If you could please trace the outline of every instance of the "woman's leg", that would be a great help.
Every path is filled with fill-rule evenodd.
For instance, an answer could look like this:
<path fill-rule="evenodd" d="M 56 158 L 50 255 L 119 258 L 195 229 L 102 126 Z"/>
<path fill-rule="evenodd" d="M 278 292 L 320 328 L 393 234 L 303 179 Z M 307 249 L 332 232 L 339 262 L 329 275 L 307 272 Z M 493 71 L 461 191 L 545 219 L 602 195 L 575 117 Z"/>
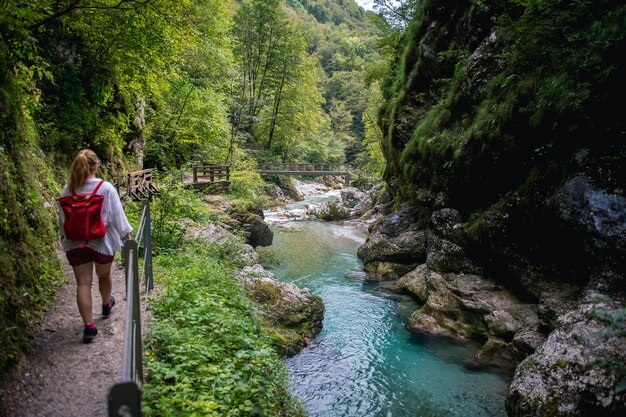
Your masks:
<path fill-rule="evenodd" d="M 91 288 L 93 276 L 93 268 L 94 262 L 88 262 L 77 266 L 73 266 L 73 268 L 77 283 L 77 302 L 80 314 L 84 321 L 85 325 L 93 324 L 92 309 L 92 303 Z"/>
<path fill-rule="evenodd" d="M 112 290 L 112 280 L 111 271 L 112 263 L 102 264 L 95 263 L 96 274 L 97 274 L 99 281 L 99 290 L 102 297 L 102 304 L 106 304 L 109 302 Z"/>

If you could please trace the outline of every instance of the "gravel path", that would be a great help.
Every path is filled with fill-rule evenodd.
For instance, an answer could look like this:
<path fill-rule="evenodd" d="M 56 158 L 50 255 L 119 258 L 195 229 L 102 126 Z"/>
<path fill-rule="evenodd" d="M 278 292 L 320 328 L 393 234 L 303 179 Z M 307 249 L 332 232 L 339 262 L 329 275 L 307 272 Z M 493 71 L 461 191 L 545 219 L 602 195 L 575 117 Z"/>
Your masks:
<path fill-rule="evenodd" d="M 91 417 L 104 417 L 108 415 L 107 394 L 110 387 L 119 380 L 121 364 L 126 313 L 124 274 L 122 267 L 113 266 L 113 294 L 117 302 L 110 317 L 104 320 L 101 315 L 101 301 L 97 287 L 97 278 L 94 272 L 94 283 L 92 287 L 94 318 L 98 333 L 91 344 L 82 344 L 82 333 L 83 325 L 76 302 L 76 285 L 72 270 L 62 254 L 63 268 L 69 282 L 61 288 L 53 306 L 33 335 L 33 349 L 15 368 L 0 387 L 0 416 L 23 417 L 67 417 L 72 416 Z"/>

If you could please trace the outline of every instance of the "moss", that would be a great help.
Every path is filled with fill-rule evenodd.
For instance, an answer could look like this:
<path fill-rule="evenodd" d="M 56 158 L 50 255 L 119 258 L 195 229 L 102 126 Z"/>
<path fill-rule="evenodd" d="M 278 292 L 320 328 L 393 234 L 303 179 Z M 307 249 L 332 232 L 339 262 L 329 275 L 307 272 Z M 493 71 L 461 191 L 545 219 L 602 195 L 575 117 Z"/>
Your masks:
<path fill-rule="evenodd" d="M 3 137 L 3 152 L 0 156 L 0 238 L 0 283 L 4 293 L 0 301 L 0 328 L 4 329 L 0 334 L 0 371 L 13 364 L 28 347 L 27 335 L 53 300 L 56 290 L 63 280 L 56 252 L 58 238 L 56 204 L 54 197 L 60 193 L 59 187 L 46 160 L 36 144 L 34 133 L 28 118 L 16 117 L 14 127 L 5 131 Z"/>
<path fill-rule="evenodd" d="M 568 362 L 567 361 L 563 359 L 560 359 L 556 361 L 554 365 L 559 368 L 562 369 L 566 368 L 568 366 Z"/>
<path fill-rule="evenodd" d="M 385 176 L 399 198 L 419 200 L 417 189 L 424 189 L 445 193 L 457 208 L 473 211 L 487 207 L 509 191 L 522 185 L 534 167 L 548 163 L 556 155 L 570 155 L 579 143 L 600 149 L 624 135 L 613 109 L 623 107 L 623 62 L 619 58 L 626 36 L 626 7 L 607 0 L 598 2 L 572 2 L 565 5 L 558 1 L 536 2 L 461 2 L 455 3 L 421 2 L 413 21 L 407 30 L 394 81 L 386 84 L 386 102 L 380 114 L 384 135 L 383 148 L 388 167 Z M 482 58 L 484 67 L 475 68 L 476 61 L 467 58 L 490 33 L 496 20 L 497 49 Z M 470 89 L 474 75 L 490 69 L 495 71 L 481 90 Z"/>

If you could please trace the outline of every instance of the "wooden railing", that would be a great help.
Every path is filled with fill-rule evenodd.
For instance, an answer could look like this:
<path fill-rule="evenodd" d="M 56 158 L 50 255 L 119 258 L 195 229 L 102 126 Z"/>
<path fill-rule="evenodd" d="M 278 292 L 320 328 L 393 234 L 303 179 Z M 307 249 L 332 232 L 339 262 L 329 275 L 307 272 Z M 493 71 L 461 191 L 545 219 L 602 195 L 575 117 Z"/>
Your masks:
<path fill-rule="evenodd" d="M 269 163 L 261 165 L 259 172 L 263 174 L 274 174 L 297 175 L 350 175 L 350 170 L 348 166 L 343 164 L 323 163 Z"/>
<path fill-rule="evenodd" d="M 193 175 L 193 184 L 204 183 L 223 183 L 230 184 L 230 165 L 223 165 L 211 164 L 209 165 L 196 165 L 192 167 Z"/>
<path fill-rule="evenodd" d="M 152 168 L 139 171 L 131 172 L 127 175 L 127 195 L 125 196 L 137 201 L 145 199 L 151 199 L 158 191 L 154 178 Z"/>

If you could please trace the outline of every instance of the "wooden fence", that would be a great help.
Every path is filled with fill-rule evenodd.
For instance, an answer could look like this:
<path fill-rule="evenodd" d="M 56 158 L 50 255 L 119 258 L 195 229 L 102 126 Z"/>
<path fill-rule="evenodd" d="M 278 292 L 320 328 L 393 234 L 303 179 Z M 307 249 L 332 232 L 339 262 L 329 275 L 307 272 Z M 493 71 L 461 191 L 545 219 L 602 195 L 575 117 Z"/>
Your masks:
<path fill-rule="evenodd" d="M 230 165 L 223 165 L 211 164 L 209 165 L 195 165 L 192 167 L 193 175 L 193 183 L 194 185 L 202 183 L 223 183 L 227 185 L 230 184 Z"/>
<path fill-rule="evenodd" d="M 138 201 L 146 199 L 150 200 L 158 191 L 152 169 L 144 169 L 146 170 L 136 171 L 128 173 L 126 179 L 115 184 L 121 199 L 125 199 L 129 198 L 133 200 Z"/>

